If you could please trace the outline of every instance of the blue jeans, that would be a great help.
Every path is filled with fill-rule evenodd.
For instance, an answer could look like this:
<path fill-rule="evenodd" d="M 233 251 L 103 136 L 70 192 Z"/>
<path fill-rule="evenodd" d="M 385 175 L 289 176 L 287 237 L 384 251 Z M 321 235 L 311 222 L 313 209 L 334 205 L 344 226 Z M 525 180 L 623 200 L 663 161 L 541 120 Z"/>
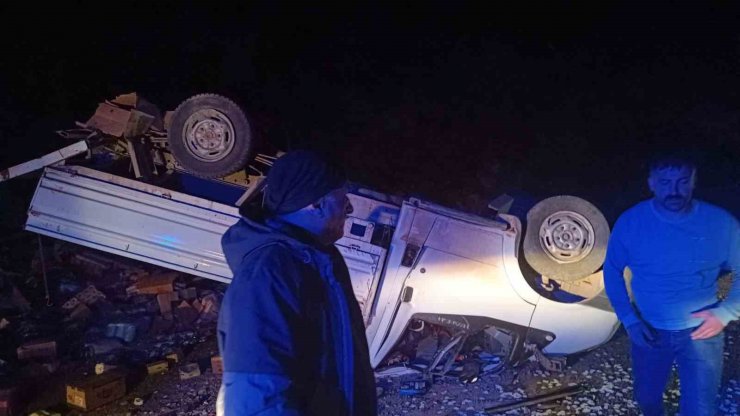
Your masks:
<path fill-rule="evenodd" d="M 670 376 L 673 363 L 677 363 L 680 382 L 680 414 L 688 416 L 713 416 L 717 414 L 717 395 L 721 381 L 724 343 L 724 332 L 711 338 L 693 341 L 690 335 L 696 328 L 689 329 L 673 331 L 656 329 L 656 339 L 653 348 L 645 348 L 632 344 L 632 356 L 635 399 L 645 416 L 664 416 L 663 394 Z"/>

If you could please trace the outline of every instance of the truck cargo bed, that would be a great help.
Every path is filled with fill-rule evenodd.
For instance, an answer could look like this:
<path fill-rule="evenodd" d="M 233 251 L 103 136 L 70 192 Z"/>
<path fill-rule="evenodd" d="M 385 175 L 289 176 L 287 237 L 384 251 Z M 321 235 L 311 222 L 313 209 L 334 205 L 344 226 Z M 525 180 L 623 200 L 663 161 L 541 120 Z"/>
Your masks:
<path fill-rule="evenodd" d="M 92 169 L 78 166 L 55 166 L 45 168 L 30 205 L 26 229 L 41 234 L 195 275 L 228 283 L 232 276 L 220 248 L 220 238 L 224 231 L 239 219 L 238 208 Z"/>

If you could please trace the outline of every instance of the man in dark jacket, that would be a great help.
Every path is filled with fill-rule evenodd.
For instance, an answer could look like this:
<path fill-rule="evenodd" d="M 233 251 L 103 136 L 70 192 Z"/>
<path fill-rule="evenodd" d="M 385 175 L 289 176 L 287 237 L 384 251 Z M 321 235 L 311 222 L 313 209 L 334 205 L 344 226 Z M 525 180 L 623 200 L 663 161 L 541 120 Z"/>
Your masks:
<path fill-rule="evenodd" d="M 268 176 L 261 206 L 248 213 L 225 233 L 222 239 L 223 250 L 234 277 L 225 295 L 218 322 L 218 338 L 224 366 L 221 396 L 225 415 L 376 415 L 375 381 L 371 366 L 361 313 L 353 294 L 347 267 L 333 243 L 342 236 L 346 216 L 352 211 L 343 174 L 311 151 L 289 152 L 276 161 Z"/>

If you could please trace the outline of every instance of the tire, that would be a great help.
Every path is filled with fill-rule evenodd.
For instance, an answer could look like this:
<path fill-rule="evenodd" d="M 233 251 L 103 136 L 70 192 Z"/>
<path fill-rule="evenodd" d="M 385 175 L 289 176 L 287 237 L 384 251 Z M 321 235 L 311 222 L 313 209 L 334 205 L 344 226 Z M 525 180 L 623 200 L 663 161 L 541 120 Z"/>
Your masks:
<path fill-rule="evenodd" d="M 523 246 L 524 255 L 528 263 L 535 271 L 548 278 L 567 282 L 579 280 L 596 272 L 603 265 L 610 231 L 608 223 L 600 211 L 592 204 L 580 198 L 572 196 L 556 196 L 544 200 L 535 205 L 527 214 L 527 226 Z"/>
<path fill-rule="evenodd" d="M 181 103 L 174 112 L 168 131 L 167 141 L 170 149 L 175 158 L 187 171 L 204 178 L 214 178 L 223 177 L 243 169 L 250 158 L 253 145 L 252 135 L 249 123 L 245 114 L 234 102 L 225 97 L 213 94 L 201 94 L 189 98 Z"/>

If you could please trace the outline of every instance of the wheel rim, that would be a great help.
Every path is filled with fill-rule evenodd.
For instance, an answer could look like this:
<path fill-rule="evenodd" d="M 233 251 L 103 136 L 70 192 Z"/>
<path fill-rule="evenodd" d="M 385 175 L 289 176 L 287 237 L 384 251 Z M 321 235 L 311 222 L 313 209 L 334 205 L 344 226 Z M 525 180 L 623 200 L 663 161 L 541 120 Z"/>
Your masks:
<path fill-rule="evenodd" d="M 187 119 L 184 125 L 182 137 L 185 143 L 185 147 L 192 156 L 201 161 L 208 162 L 215 162 L 223 159 L 233 150 L 235 143 L 235 130 L 230 120 L 225 114 L 213 109 L 204 109 L 195 112 Z"/>
<path fill-rule="evenodd" d="M 547 217 L 540 227 L 540 243 L 544 251 L 550 258 L 559 263 L 571 263 L 579 261 L 588 255 L 593 249 L 595 244 L 594 229 L 588 220 L 583 216 L 575 212 L 569 211 L 559 211 Z"/>

